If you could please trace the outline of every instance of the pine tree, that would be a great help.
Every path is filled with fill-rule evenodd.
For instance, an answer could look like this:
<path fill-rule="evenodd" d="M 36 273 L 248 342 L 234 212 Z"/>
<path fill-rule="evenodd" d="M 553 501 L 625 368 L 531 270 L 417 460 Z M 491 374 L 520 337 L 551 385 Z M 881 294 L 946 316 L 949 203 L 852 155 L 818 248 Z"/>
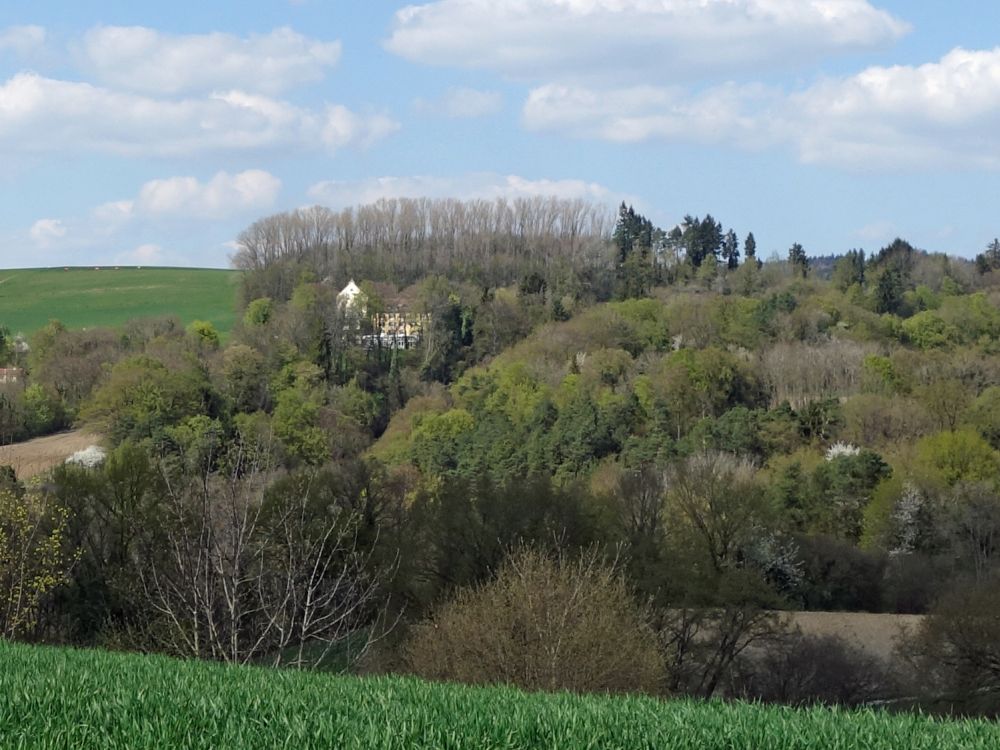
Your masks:
<path fill-rule="evenodd" d="M 794 272 L 801 275 L 802 279 L 807 276 L 809 264 L 808 258 L 802 245 L 795 242 L 789 250 L 788 257 L 788 261 Z"/>
<path fill-rule="evenodd" d="M 739 241 L 734 231 L 731 229 L 725 234 L 722 245 L 722 258 L 726 261 L 727 267 L 731 270 L 736 269 L 739 264 Z"/>
<path fill-rule="evenodd" d="M 762 267 L 762 262 L 756 258 L 756 241 L 753 233 L 749 232 L 744 242 L 744 254 L 746 262 L 755 262 L 758 268 Z"/>
<path fill-rule="evenodd" d="M 618 295 L 623 299 L 646 296 L 651 285 L 653 273 L 652 248 L 654 229 L 652 222 L 634 211 L 633 207 L 627 205 L 623 202 L 620 207 L 618 218 L 613 235 L 613 240 L 617 248 L 617 269 Z"/>
<path fill-rule="evenodd" d="M 977 271 L 981 274 L 989 273 L 994 270 L 1000 269 L 1000 239 L 996 238 L 988 244 L 985 252 L 976 256 L 975 260 Z"/>

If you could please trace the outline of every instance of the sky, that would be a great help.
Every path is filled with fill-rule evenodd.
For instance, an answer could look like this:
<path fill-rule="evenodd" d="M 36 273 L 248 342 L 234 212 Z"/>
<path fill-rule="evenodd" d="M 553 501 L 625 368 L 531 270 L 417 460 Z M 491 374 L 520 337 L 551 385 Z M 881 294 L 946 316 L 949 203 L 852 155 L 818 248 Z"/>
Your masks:
<path fill-rule="evenodd" d="M 922 248 L 972 258 L 1000 231 L 1000 3 L 990 0 L 440 0 L 410 4 L 383 0 L 100 1 L 4 0 L 0 7 L 0 268 L 129 264 L 227 267 L 240 231 L 268 214 L 318 204 L 337 209 L 390 197 L 512 198 L 541 195 L 586 199 L 613 207 L 625 199 L 660 226 L 671 227 L 687 214 L 710 214 L 743 237 L 752 230 L 764 257 L 800 242 L 811 256 L 879 248 L 899 236 Z"/>

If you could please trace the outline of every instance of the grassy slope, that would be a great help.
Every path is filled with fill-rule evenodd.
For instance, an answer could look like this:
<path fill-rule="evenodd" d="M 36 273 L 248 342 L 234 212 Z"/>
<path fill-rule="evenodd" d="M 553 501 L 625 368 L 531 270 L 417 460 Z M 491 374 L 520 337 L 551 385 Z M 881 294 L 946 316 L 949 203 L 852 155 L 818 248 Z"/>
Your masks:
<path fill-rule="evenodd" d="M 209 320 L 221 331 L 229 331 L 235 320 L 235 307 L 238 273 L 226 270 L 122 267 L 118 270 L 104 267 L 100 270 L 81 268 L 69 269 L 40 269 L 0 271 L 0 323 L 14 332 L 29 334 L 54 318 L 70 328 L 119 325 L 132 318 L 169 315 L 177 315 L 186 324 L 196 319 Z"/>
<path fill-rule="evenodd" d="M 394 678 L 346 678 L 248 668 L 242 669 L 148 657 L 0 644 L 0 743 L 3 747 L 158 748 L 543 748 L 562 749 L 583 748 L 775 748 L 1000 748 L 1000 726 L 984 722 L 943 722 L 915 716 L 892 716 L 871 712 L 849 713 L 818 709 L 803 711 L 735 704 L 664 703 L 645 698 L 584 698 L 565 695 L 527 695 L 511 689 L 473 689 Z"/>

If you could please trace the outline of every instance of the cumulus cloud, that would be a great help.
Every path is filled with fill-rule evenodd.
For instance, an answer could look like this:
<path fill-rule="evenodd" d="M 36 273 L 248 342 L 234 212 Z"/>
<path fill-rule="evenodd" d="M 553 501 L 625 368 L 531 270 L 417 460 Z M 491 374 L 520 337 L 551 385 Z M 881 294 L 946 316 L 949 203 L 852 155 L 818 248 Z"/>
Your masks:
<path fill-rule="evenodd" d="M 615 203 L 628 197 L 597 183 L 571 179 L 554 180 L 548 179 L 531 180 L 519 176 L 490 173 L 476 173 L 457 177 L 412 176 L 408 177 L 390 176 L 358 181 L 324 181 L 314 185 L 307 191 L 310 198 L 331 207 L 340 208 L 373 203 L 380 199 L 407 198 L 434 198 L 481 199 L 545 197 L 552 196 L 565 199 L 580 199 L 603 203 Z"/>
<path fill-rule="evenodd" d="M 47 218 L 36 221 L 29 230 L 29 236 L 36 245 L 42 248 L 47 248 L 64 238 L 67 234 L 67 229 L 62 220 L 50 218 Z"/>
<path fill-rule="evenodd" d="M 339 41 L 326 42 L 310 39 L 288 28 L 279 28 L 267 34 L 253 34 L 242 38 L 231 34 L 171 35 L 144 27 L 99 26 L 85 33 L 80 52 L 82 67 L 95 75 L 99 81 L 112 87 L 146 93 L 174 95 L 189 92 L 205 92 L 232 88 L 273 94 L 292 87 L 321 80 L 328 69 L 336 65 L 341 55 L 341 45 Z"/>
<path fill-rule="evenodd" d="M 1000 47 L 987 51 L 953 50 L 937 62 L 916 66 L 871 67 L 852 77 L 824 81 L 789 98 L 788 111 L 798 113 L 809 126 L 798 138 L 798 150 L 804 162 L 865 165 L 968 166 L 1000 167 Z"/>
<path fill-rule="evenodd" d="M 646 86 L 608 91 L 589 87 L 551 84 L 532 89 L 523 109 L 523 123 L 530 129 L 566 132 L 576 136 L 623 142 L 663 139 L 759 148 L 781 145 L 792 149 L 802 162 L 861 169 L 960 166 L 1000 168 L 1000 50 L 987 51 L 954 50 L 935 63 L 918 66 L 871 67 L 854 76 L 826 79 L 795 92 L 757 84 L 716 86 L 694 93 L 678 88 Z"/>
<path fill-rule="evenodd" d="M 32 25 L 12 26 L 0 30 L 0 54 L 7 52 L 23 57 L 29 56 L 43 48 L 46 40 L 46 32 L 43 27 Z"/>
<path fill-rule="evenodd" d="M 135 204 L 135 211 L 142 215 L 153 216 L 174 216 L 218 219 L 269 208 L 274 204 L 281 187 L 281 181 L 266 171 L 260 170 L 249 170 L 233 175 L 221 171 L 205 184 L 194 177 L 175 177 L 147 182 L 141 189 Z"/>
<path fill-rule="evenodd" d="M 385 48 L 407 59 L 427 64 L 482 69 L 533 80 L 636 80 L 649 83 L 675 81 L 717 74 L 740 74 L 753 67 L 785 67 L 838 52 L 881 47 L 907 33 L 910 26 L 865 0 L 441 0 L 399 9 Z"/>
<path fill-rule="evenodd" d="M 465 87 L 454 87 L 447 90 L 440 98 L 431 100 L 421 99 L 416 100 L 416 107 L 418 111 L 427 114 L 438 114 L 452 118 L 474 118 L 488 116 L 498 113 L 503 108 L 503 96 L 499 92 L 479 90 Z"/>
<path fill-rule="evenodd" d="M 180 218 L 189 219 L 226 219 L 246 213 L 268 209 L 274 204 L 281 188 L 281 181 L 265 170 L 248 170 L 234 175 L 221 171 L 205 183 L 192 176 L 178 176 L 148 181 L 140 189 L 136 198 L 104 203 L 93 211 L 93 219 L 109 228 L 114 228 L 134 219 Z"/>
<path fill-rule="evenodd" d="M 220 152 L 261 149 L 324 149 L 330 152 L 350 146 L 364 147 L 397 130 L 400 125 L 386 115 L 356 113 L 336 104 L 322 110 L 307 109 L 263 95 L 234 91 L 212 94 L 206 98 L 164 99 L 117 91 L 85 83 L 52 79 L 32 73 L 21 73 L 0 86 L 0 151 L 48 152 L 66 150 L 89 150 L 125 156 L 188 156 L 210 151 Z"/>

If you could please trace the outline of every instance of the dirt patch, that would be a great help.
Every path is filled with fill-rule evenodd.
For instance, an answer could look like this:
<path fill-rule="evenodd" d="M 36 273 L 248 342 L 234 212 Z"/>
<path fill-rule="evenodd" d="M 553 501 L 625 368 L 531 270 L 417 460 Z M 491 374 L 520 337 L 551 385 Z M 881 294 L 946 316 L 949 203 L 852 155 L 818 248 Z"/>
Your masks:
<path fill-rule="evenodd" d="M 849 643 L 876 657 L 887 660 L 892 657 L 897 644 L 897 640 L 904 631 L 912 631 L 922 622 L 923 616 L 917 615 L 826 612 L 800 612 L 791 614 L 792 626 L 798 626 L 804 634 L 816 636 L 839 636 Z"/>
<path fill-rule="evenodd" d="M 0 465 L 12 465 L 19 480 L 28 479 L 64 462 L 69 456 L 90 446 L 101 444 L 101 437 L 90 432 L 77 430 L 66 432 L 5 446 L 0 446 Z"/>

